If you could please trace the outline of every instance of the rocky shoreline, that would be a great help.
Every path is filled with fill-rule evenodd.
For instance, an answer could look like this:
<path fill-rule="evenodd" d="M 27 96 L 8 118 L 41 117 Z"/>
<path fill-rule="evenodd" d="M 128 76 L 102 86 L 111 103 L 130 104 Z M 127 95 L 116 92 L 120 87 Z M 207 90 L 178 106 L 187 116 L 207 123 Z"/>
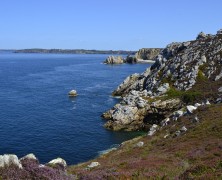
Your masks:
<path fill-rule="evenodd" d="M 61 159 L 56 159 L 44 165 L 39 164 L 39 163 L 33 154 L 19 159 L 14 155 L 8 155 L 0 156 L 0 177 L 4 179 L 12 177 L 23 178 L 34 178 L 32 177 L 51 179 L 127 179 L 131 178 L 140 179 L 152 178 L 159 179 L 167 178 L 172 179 L 192 179 L 199 178 L 216 179 L 222 177 L 222 137 L 221 135 L 222 127 L 222 30 L 220 30 L 214 35 L 207 34 L 200 32 L 195 40 L 179 43 L 172 43 L 166 46 L 155 58 L 155 63 L 142 74 L 133 74 L 126 78 L 112 93 L 113 96 L 121 96 L 121 101 L 112 108 L 102 114 L 102 117 L 107 120 L 104 126 L 105 128 L 116 131 L 136 131 L 143 130 L 148 134 L 123 143 L 117 148 L 91 161 L 77 165 L 66 167 L 65 161 Z"/>
<path fill-rule="evenodd" d="M 220 98 L 220 94 L 217 90 L 221 85 L 222 70 L 221 61 L 221 48 L 222 32 L 220 29 L 216 35 L 212 35 L 201 33 L 198 35 L 196 40 L 180 43 L 174 43 L 167 45 L 155 59 L 155 63 L 142 74 L 134 74 L 126 78 L 117 88 L 113 93 L 114 96 L 122 96 L 122 101 L 106 112 L 101 116 L 108 121 L 104 126 L 105 127 L 112 130 L 120 130 L 131 131 L 148 129 L 154 124 L 159 124 L 166 119 L 170 118 L 174 113 L 182 108 L 186 108 L 186 105 L 193 105 L 198 102 L 201 103 L 209 100 L 213 103 L 215 103 L 217 98 Z M 215 98 L 205 96 L 204 98 L 201 90 L 195 88 L 199 81 L 203 79 L 216 82 L 218 84 L 214 93 Z"/>

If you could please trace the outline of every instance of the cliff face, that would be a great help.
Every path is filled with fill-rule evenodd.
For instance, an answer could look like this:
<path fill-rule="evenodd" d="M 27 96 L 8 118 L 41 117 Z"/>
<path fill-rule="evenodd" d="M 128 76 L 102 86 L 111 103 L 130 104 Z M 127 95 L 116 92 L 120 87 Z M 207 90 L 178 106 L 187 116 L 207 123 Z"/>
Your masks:
<path fill-rule="evenodd" d="M 153 124 L 159 124 L 167 118 L 170 118 L 175 111 L 185 107 L 185 105 L 197 102 L 202 103 L 207 102 L 209 99 L 212 103 L 216 102 L 216 98 L 220 98 L 220 94 L 218 90 L 222 85 L 221 76 L 222 78 L 222 30 L 219 30 L 216 35 L 212 35 L 201 33 L 198 35 L 196 40 L 180 43 L 171 43 L 156 56 L 154 64 L 143 73 L 139 75 L 134 75 L 127 78 L 113 93 L 113 95 L 122 95 L 123 99 L 120 103 L 116 105 L 111 109 L 103 114 L 103 117 L 108 120 L 104 127 L 115 130 L 124 130 L 128 131 L 132 130 L 147 129 Z"/>
<path fill-rule="evenodd" d="M 160 48 L 143 48 L 139 50 L 135 55 L 135 56 L 137 59 L 150 60 L 154 60 L 156 56 L 160 53 L 162 49 Z"/>

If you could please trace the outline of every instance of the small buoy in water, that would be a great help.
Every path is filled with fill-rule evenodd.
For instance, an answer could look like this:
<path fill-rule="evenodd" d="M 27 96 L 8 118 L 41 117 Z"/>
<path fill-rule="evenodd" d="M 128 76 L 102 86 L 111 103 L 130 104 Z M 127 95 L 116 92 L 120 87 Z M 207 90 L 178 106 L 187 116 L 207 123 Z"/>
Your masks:
<path fill-rule="evenodd" d="M 76 90 L 72 90 L 67 94 L 71 97 L 77 96 L 77 91 Z"/>

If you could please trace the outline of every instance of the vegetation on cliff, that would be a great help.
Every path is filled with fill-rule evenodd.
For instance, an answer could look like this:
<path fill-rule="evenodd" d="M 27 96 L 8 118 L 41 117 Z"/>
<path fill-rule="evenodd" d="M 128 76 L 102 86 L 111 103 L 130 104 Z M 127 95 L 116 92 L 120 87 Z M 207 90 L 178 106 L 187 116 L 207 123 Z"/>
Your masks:
<path fill-rule="evenodd" d="M 218 179 L 222 178 L 222 123 L 221 119 L 222 115 L 222 104 L 212 105 L 204 106 L 195 111 L 191 114 L 181 117 L 176 121 L 171 122 L 169 125 L 162 128 L 153 136 L 142 136 L 127 142 L 121 145 L 118 150 L 113 151 L 108 154 L 93 160 L 99 162 L 100 166 L 95 167 L 91 169 L 87 169 L 87 165 L 92 161 L 75 166 L 71 166 L 68 168 L 68 172 L 76 175 L 80 178 L 87 179 L 185 179 Z M 144 143 L 143 147 L 138 146 L 139 141 Z M 198 121 L 195 121 L 196 117 L 198 117 Z"/>

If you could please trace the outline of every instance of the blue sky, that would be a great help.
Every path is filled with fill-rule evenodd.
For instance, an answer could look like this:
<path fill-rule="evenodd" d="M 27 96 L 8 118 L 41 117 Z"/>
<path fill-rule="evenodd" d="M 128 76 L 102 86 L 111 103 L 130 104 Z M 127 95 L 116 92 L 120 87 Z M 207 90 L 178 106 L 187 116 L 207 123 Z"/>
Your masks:
<path fill-rule="evenodd" d="M 182 1 L 174 0 L 88 0 L 0 0 L 0 49 L 44 48 L 57 48 L 74 49 L 78 48 L 91 49 L 99 49 L 106 50 L 110 49 L 117 50 L 121 49 L 126 50 L 137 50 L 144 47 L 165 47 L 169 42 L 184 41 L 195 39 L 200 31 L 215 34 L 217 30 L 222 28 L 222 0 L 186 0 Z"/>

